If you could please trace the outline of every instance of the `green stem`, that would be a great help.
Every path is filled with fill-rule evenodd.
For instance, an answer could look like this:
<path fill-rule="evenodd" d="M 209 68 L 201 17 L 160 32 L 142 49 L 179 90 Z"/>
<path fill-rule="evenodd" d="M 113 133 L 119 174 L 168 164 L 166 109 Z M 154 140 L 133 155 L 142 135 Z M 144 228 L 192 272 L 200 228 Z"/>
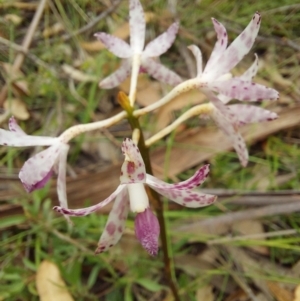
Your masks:
<path fill-rule="evenodd" d="M 175 301 L 180 301 L 178 290 L 176 283 L 176 279 L 174 279 L 172 271 L 172 260 L 169 254 L 167 235 L 167 231 L 164 216 L 163 204 L 160 199 L 159 194 L 155 191 L 149 188 L 150 194 L 150 199 L 155 209 L 159 223 L 160 227 L 160 234 L 162 246 L 163 255 L 164 259 L 164 270 L 166 279 L 171 290 L 173 294 Z M 137 129 L 140 131 L 140 138 L 138 144 L 139 149 L 144 161 L 147 173 L 153 175 L 153 173 L 150 161 L 149 150 L 145 144 L 145 140 L 143 134 L 139 121 L 137 117 L 133 116 L 133 110 L 129 110 L 127 106 L 128 120 L 132 129 L 132 130 Z"/>

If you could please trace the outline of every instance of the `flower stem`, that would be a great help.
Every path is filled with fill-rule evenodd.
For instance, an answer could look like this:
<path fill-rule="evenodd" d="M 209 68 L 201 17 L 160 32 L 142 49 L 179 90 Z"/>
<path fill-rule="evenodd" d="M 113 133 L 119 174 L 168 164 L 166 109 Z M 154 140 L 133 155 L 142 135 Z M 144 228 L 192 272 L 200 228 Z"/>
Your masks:
<path fill-rule="evenodd" d="M 162 246 L 163 255 L 164 259 L 164 271 L 165 277 L 172 292 L 174 297 L 174 301 L 180 301 L 180 299 L 176 282 L 176 279 L 174 279 L 172 271 L 172 261 L 169 250 L 168 245 L 166 224 L 165 223 L 163 205 L 157 192 L 149 188 L 149 197 L 153 205 L 156 212 L 160 227 L 160 234 Z M 141 127 L 138 118 L 133 115 L 133 108 L 129 109 L 125 104 L 124 109 L 126 108 L 129 123 L 133 131 L 138 129 L 140 133 L 138 144 L 139 149 L 144 161 L 147 173 L 153 175 L 153 173 L 150 161 L 149 151 L 145 143 L 145 141 Z M 119 94 L 119 100 L 125 96 L 121 91 Z"/>

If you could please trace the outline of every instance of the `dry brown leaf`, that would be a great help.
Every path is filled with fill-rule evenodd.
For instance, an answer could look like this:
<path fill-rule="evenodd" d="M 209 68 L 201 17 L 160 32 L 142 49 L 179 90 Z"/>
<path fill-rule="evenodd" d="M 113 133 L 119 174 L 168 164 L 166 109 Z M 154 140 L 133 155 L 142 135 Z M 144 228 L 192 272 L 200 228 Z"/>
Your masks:
<path fill-rule="evenodd" d="M 29 95 L 29 91 L 27 81 L 24 80 L 25 77 L 23 73 L 18 69 L 12 68 L 14 67 L 10 64 L 6 63 L 1 63 L 1 65 L 3 68 L 5 72 L 7 77 L 9 77 L 10 81 L 12 81 L 13 86 L 15 95 L 16 94 L 22 94 Z"/>
<path fill-rule="evenodd" d="M 4 109 L 9 112 L 18 119 L 21 120 L 27 120 L 29 117 L 30 116 L 26 106 L 24 102 L 22 100 L 15 98 L 14 99 L 6 100 L 3 105 Z"/>
<path fill-rule="evenodd" d="M 106 48 L 104 44 L 102 42 L 98 41 L 94 41 L 90 42 L 84 42 L 80 43 L 81 47 L 86 50 L 92 52 L 100 51 L 101 50 Z M 112 35 L 124 40 L 128 38 L 130 33 L 129 27 L 129 23 L 127 22 L 125 23 L 124 23 L 115 30 L 112 34 Z M 145 18 L 146 22 L 147 23 L 154 18 L 155 15 L 154 14 L 150 12 L 146 12 L 145 14 Z"/>
<path fill-rule="evenodd" d="M 295 290 L 294 293 L 294 297 L 293 301 L 300 301 L 300 285 L 298 285 Z"/>
<path fill-rule="evenodd" d="M 36 279 L 36 283 L 38 294 L 40 298 L 40 301 L 74 301 L 74 300 L 68 291 L 65 283 L 61 276 L 60 272 L 57 266 L 53 263 L 49 261 L 45 260 L 40 265 L 37 272 Z"/>
<path fill-rule="evenodd" d="M 258 220 L 245 220 L 243 221 L 237 222 L 232 225 L 232 230 L 237 232 L 245 236 L 255 234 L 260 234 L 265 232 L 262 223 Z M 269 254 L 269 250 L 267 247 L 263 246 L 250 245 L 248 248 L 256 252 L 264 255 L 268 255 Z M 262 240 L 266 240 L 263 237 Z"/>
<path fill-rule="evenodd" d="M 292 292 L 289 291 L 281 287 L 278 283 L 272 282 L 267 282 L 268 287 L 271 293 L 277 301 L 289 301 L 293 300 L 293 296 Z"/>
<path fill-rule="evenodd" d="M 69 65 L 65 64 L 63 64 L 62 67 L 63 71 L 69 76 L 73 79 L 80 82 L 98 82 L 99 80 L 99 78 L 93 75 L 90 75 L 83 72 Z"/>
<path fill-rule="evenodd" d="M 215 298 L 213 292 L 213 287 L 210 285 L 206 286 L 204 286 L 200 288 L 196 291 L 196 300 L 199 301 L 213 301 Z"/>

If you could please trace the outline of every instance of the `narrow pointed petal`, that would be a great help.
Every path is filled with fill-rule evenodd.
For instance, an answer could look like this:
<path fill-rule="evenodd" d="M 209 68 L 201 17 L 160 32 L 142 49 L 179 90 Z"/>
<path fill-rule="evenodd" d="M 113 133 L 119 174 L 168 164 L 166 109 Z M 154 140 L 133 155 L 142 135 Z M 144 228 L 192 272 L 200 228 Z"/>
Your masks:
<path fill-rule="evenodd" d="M 5 145 L 17 147 L 32 146 L 47 146 L 52 145 L 59 142 L 58 138 L 54 137 L 33 136 L 29 135 L 24 135 L 24 132 L 19 131 L 9 131 L 1 129 L 0 130 L 0 145 Z"/>
<path fill-rule="evenodd" d="M 145 165 L 139 150 L 135 143 L 130 139 L 129 138 L 125 138 L 122 144 L 122 153 L 124 154 L 125 158 L 124 162 L 121 168 L 121 173 L 120 180 L 121 184 L 132 183 L 144 183 L 146 180 L 146 174 Z"/>
<path fill-rule="evenodd" d="M 209 173 L 209 164 L 203 166 L 198 170 L 196 171 L 194 175 L 185 181 L 179 182 L 180 183 L 171 184 L 164 182 L 151 175 L 147 174 L 146 181 L 147 184 L 152 187 L 163 188 L 173 189 L 184 190 L 190 190 L 199 186 L 205 181 Z"/>
<path fill-rule="evenodd" d="M 149 184 L 149 186 L 160 194 L 173 201 L 183 206 L 190 208 L 197 208 L 207 206 L 215 202 L 215 201 L 217 197 L 213 195 L 201 193 L 197 191 L 189 190 L 178 189 L 166 187 L 161 187 L 161 188 Z"/>
<path fill-rule="evenodd" d="M 101 202 L 95 205 L 89 207 L 77 209 L 70 209 L 58 206 L 53 207 L 54 210 L 62 214 L 70 216 L 85 216 L 90 214 L 98 210 L 99 210 L 106 205 L 116 198 L 116 196 L 126 187 L 125 183 L 123 186 L 122 184 L 117 187 L 117 188 L 108 198 Z"/>
<path fill-rule="evenodd" d="M 145 211 L 137 214 L 135 220 L 135 232 L 136 236 L 145 250 L 152 256 L 156 256 L 158 252 L 158 242 L 160 230 L 160 227 L 157 218 L 152 212 L 150 208 L 147 208 Z"/>
<path fill-rule="evenodd" d="M 170 48 L 174 41 L 179 28 L 179 24 L 180 23 L 176 22 L 169 27 L 167 31 L 160 35 L 148 44 L 145 49 L 143 53 L 144 57 L 157 57 L 164 53 Z"/>
<path fill-rule="evenodd" d="M 220 93 L 232 98 L 244 101 L 260 101 L 268 99 L 271 100 L 277 100 L 279 97 L 279 93 L 274 89 L 255 83 L 241 80 L 240 78 L 233 78 L 226 81 L 216 81 L 208 84 L 208 88 L 212 90 Z"/>
<path fill-rule="evenodd" d="M 125 60 L 123 60 L 120 67 L 113 73 L 109 76 L 104 79 L 99 83 L 99 87 L 105 89 L 110 89 L 116 87 L 120 84 L 130 75 L 131 67 L 131 60 L 127 59 Z"/>
<path fill-rule="evenodd" d="M 128 215 L 129 209 L 129 204 L 128 195 L 126 189 L 123 189 L 117 196 L 111 211 L 110 212 L 104 229 L 99 241 L 98 246 L 95 252 L 97 254 L 101 253 L 108 250 L 108 249 L 117 244 L 121 237 L 124 231 L 125 227 L 125 223 Z"/>
<path fill-rule="evenodd" d="M 142 68 L 144 68 L 149 75 L 161 82 L 168 84 L 172 86 L 176 86 L 182 82 L 182 80 L 179 75 L 178 75 L 161 64 L 156 62 L 153 60 L 149 58 L 143 58 L 142 63 Z"/>
<path fill-rule="evenodd" d="M 132 49 L 134 53 L 141 53 L 144 48 L 145 38 L 145 18 L 143 9 L 139 0 L 130 0 L 129 5 L 129 14 L 130 36 L 130 44 Z"/>
<path fill-rule="evenodd" d="M 10 131 L 25 135 L 27 135 L 20 127 L 17 122 L 15 118 L 14 117 L 13 115 L 9 120 L 9 129 Z"/>
<path fill-rule="evenodd" d="M 229 107 L 232 113 L 234 113 L 237 117 L 240 126 L 245 124 L 262 122 L 274 120 L 278 118 L 278 115 L 274 112 L 255 106 L 251 105 L 235 104 L 234 105 L 230 105 Z"/>
<path fill-rule="evenodd" d="M 255 59 L 253 63 L 250 67 L 244 74 L 239 77 L 240 79 L 246 81 L 251 82 L 254 77 L 257 73 L 258 69 L 258 58 L 257 54 L 253 54 L 255 55 Z"/>
<path fill-rule="evenodd" d="M 217 19 L 212 18 L 213 25 L 217 35 L 217 41 L 212 52 L 208 62 L 207 62 L 204 73 L 210 72 L 211 67 L 214 66 L 215 62 L 221 57 L 226 49 L 228 41 L 228 37 L 226 29 L 221 23 L 216 20 Z"/>
<path fill-rule="evenodd" d="M 123 58 L 128 58 L 132 56 L 132 50 L 130 46 L 123 40 L 119 38 L 103 32 L 100 32 L 93 35 L 106 46 L 108 50 L 118 57 Z"/>
<path fill-rule="evenodd" d="M 56 144 L 52 146 L 37 154 L 26 161 L 19 173 L 19 177 L 23 185 L 27 192 L 31 192 L 37 189 L 44 187 L 52 175 L 53 167 L 57 160 L 60 154 L 61 144 Z"/>
<path fill-rule="evenodd" d="M 197 69 L 197 77 L 200 77 L 202 74 L 202 54 L 199 48 L 195 45 L 192 45 L 188 46 L 188 48 L 193 54 L 195 56 Z"/>
<path fill-rule="evenodd" d="M 201 90 L 208 98 L 212 103 L 224 117 L 231 121 L 234 125 L 237 121 L 237 119 L 236 117 L 231 111 L 228 106 L 225 105 L 214 93 L 209 90 L 205 88 Z"/>
<path fill-rule="evenodd" d="M 228 72 L 238 64 L 242 59 L 250 50 L 254 43 L 256 37 L 258 33 L 261 21 L 261 17 L 259 13 L 255 13 L 252 19 L 248 25 L 245 29 L 229 46 L 222 55 L 214 64 L 210 66 L 213 70 L 214 78 L 218 78 L 221 75 Z"/>
<path fill-rule="evenodd" d="M 248 162 L 248 153 L 246 145 L 244 139 L 232 123 L 225 118 L 224 117 L 218 110 L 216 108 L 211 116 L 218 126 L 228 137 L 231 141 L 235 150 L 236 150 L 237 154 L 242 165 L 242 166 L 246 166 Z"/>
<path fill-rule="evenodd" d="M 59 204 L 61 207 L 68 208 L 67 196 L 66 191 L 66 172 L 67 160 L 67 156 L 69 149 L 69 145 L 65 144 L 64 143 L 61 147 L 60 152 L 58 164 L 58 168 L 57 187 L 57 192 L 58 196 Z"/>

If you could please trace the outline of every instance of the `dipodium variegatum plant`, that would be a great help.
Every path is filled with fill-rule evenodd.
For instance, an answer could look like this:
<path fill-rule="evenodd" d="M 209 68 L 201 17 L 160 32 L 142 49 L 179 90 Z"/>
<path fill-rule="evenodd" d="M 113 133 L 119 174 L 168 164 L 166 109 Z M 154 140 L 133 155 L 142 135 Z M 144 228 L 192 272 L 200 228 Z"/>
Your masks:
<path fill-rule="evenodd" d="M 96 253 L 102 253 L 118 243 L 124 230 L 129 210 L 135 214 L 135 234 L 144 249 L 152 256 L 157 255 L 159 248 L 159 239 L 160 233 L 165 266 L 166 277 L 176 300 L 180 300 L 170 267 L 170 262 L 162 204 L 159 194 L 185 207 L 196 208 L 213 204 L 217 198 L 213 195 L 205 194 L 195 189 L 204 182 L 209 173 L 209 165 L 202 166 L 189 180 L 173 184 L 165 183 L 152 175 L 148 148 L 157 141 L 172 132 L 179 125 L 194 116 L 209 116 L 231 141 L 242 165 L 246 167 L 248 160 L 248 152 L 244 141 L 238 130 L 240 126 L 250 123 L 269 121 L 276 119 L 277 114 L 250 103 L 266 100 L 276 100 L 279 96 L 277 91 L 252 81 L 258 70 L 258 58 L 255 54 L 254 62 L 244 74 L 234 78 L 230 72 L 251 49 L 259 30 L 261 18 L 258 12 L 254 14 L 248 25 L 228 47 L 228 37 L 225 27 L 215 19 L 211 19 L 217 36 L 217 41 L 209 59 L 203 69 L 201 50 L 195 45 L 187 46 L 195 58 L 198 73 L 195 78 L 184 80 L 174 72 L 158 62 L 157 58 L 168 50 L 174 41 L 179 29 L 179 22 L 174 23 L 163 33 L 145 46 L 145 37 L 146 25 L 144 13 L 139 0 L 129 0 L 130 44 L 118 38 L 103 32 L 96 33 L 95 37 L 103 43 L 109 51 L 123 60 L 117 70 L 99 83 L 99 88 L 106 89 L 116 87 L 129 76 L 131 77 L 129 96 L 120 91 L 118 99 L 123 111 L 113 117 L 92 123 L 75 125 L 67 129 L 58 137 L 28 136 L 18 125 L 14 117 L 9 118 L 8 130 L 0 129 L 0 144 L 13 147 L 46 146 L 48 147 L 27 160 L 19 173 L 19 177 L 28 193 L 44 187 L 54 173 L 57 173 L 57 190 L 59 205 L 52 208 L 70 220 L 70 216 L 81 217 L 95 212 L 110 202 L 114 202 L 105 227 L 99 241 Z M 111 195 L 94 206 L 77 209 L 69 209 L 66 192 L 66 165 L 70 140 L 83 133 L 109 127 L 124 119 L 128 119 L 132 129 L 132 137 L 124 139 L 122 146 L 124 161 L 120 173 L 120 184 Z M 145 141 L 139 120 L 140 116 L 150 113 L 170 102 L 178 95 L 191 89 L 199 89 L 206 97 L 208 102 L 190 108 L 173 122 Z M 138 75 L 144 71 L 157 80 L 173 86 L 172 90 L 163 97 L 147 107 L 139 108 L 135 107 L 135 99 Z M 229 104 L 232 99 L 245 102 L 241 103 Z M 156 211 L 156 216 L 152 210 Z"/>

